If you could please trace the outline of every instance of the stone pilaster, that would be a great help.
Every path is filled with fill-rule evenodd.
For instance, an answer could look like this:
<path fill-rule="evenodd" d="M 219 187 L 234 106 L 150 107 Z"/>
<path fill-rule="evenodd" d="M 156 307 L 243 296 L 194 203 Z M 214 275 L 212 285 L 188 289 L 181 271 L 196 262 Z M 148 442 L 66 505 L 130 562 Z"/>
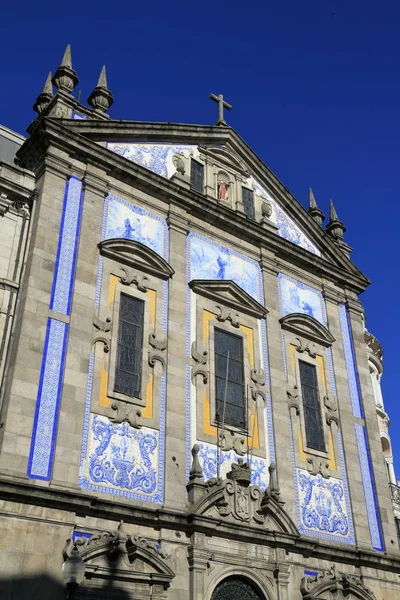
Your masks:
<path fill-rule="evenodd" d="M 286 377 L 283 357 L 281 325 L 279 321 L 280 317 L 278 286 L 278 270 L 274 256 L 262 247 L 261 267 L 263 279 L 264 295 L 266 306 L 269 312 L 267 316 L 267 337 L 270 379 L 270 389 L 273 419 L 273 426 L 275 434 L 275 445 L 277 473 L 282 498 L 286 503 L 285 508 L 289 513 L 292 519 L 297 522 L 293 474 L 293 470 L 289 421 L 289 411 L 287 407 L 287 396 L 286 391 L 288 386 Z"/>
<path fill-rule="evenodd" d="M 170 257 L 169 261 L 175 272 L 169 283 L 168 338 L 167 386 L 166 415 L 166 443 L 165 466 L 165 507 L 181 508 L 187 503 L 186 486 L 186 464 L 187 458 L 186 435 L 186 365 L 188 360 L 186 353 L 187 286 L 186 281 L 186 245 L 188 230 L 188 219 L 184 210 L 171 205 L 167 221 L 169 226 Z"/>

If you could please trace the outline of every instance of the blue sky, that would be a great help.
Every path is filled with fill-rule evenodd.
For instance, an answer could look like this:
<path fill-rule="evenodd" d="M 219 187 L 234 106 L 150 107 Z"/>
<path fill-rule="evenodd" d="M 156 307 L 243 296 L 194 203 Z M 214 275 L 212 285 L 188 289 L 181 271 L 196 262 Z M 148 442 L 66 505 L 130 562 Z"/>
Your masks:
<path fill-rule="evenodd" d="M 222 93 L 233 106 L 227 120 L 301 202 L 306 204 L 310 185 L 320 206 L 327 214 L 329 198 L 334 200 L 339 216 L 348 228 L 345 240 L 354 248 L 353 261 L 374 282 L 362 297 L 367 311 L 367 326 L 383 344 L 385 371 L 383 379 L 384 401 L 392 422 L 391 433 L 397 469 L 400 477 L 400 409 L 397 399 L 397 345 L 400 338 L 398 315 L 399 276 L 397 243 L 400 223 L 397 175 L 399 171 L 400 37 L 400 2 L 387 0 L 378 7 L 377 1 L 283 0 L 279 2 L 257 1 L 188 2 L 136 2 L 28 2 L 23 0 L 3 8 L 0 30 L 0 65 L 1 69 L 0 122 L 22 133 L 34 116 L 31 107 L 44 82 L 48 71 L 56 69 L 67 43 L 72 43 L 73 66 L 78 72 L 83 101 L 94 87 L 103 62 L 107 65 L 109 85 L 115 96 L 112 118 L 209 124 L 216 120 L 217 106 L 207 98 L 210 92 Z"/>

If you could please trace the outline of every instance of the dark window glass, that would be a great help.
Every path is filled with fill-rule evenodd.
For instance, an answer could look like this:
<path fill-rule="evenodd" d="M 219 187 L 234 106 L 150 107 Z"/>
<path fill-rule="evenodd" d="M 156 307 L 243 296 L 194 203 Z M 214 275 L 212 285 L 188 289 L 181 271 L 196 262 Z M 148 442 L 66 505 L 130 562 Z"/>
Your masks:
<path fill-rule="evenodd" d="M 130 396 L 140 397 L 141 393 L 142 361 L 144 313 L 144 302 L 126 294 L 121 294 L 120 301 L 117 354 L 114 391 Z"/>
<path fill-rule="evenodd" d="M 255 218 L 254 202 L 254 198 L 253 191 L 247 188 L 242 187 L 242 201 L 244 208 L 244 213 L 249 217 L 253 219 Z"/>
<path fill-rule="evenodd" d="M 321 410 L 319 399 L 316 366 L 299 360 L 300 375 L 303 403 L 305 425 L 307 445 L 310 448 L 321 451 L 325 451 L 324 431 L 323 428 Z"/>
<path fill-rule="evenodd" d="M 224 418 L 224 424 L 242 428 L 246 427 L 245 418 L 244 370 L 243 353 L 243 341 L 241 337 L 226 332 L 215 328 L 214 333 L 215 373 L 216 419 L 221 425 Z M 226 397 L 225 412 L 224 410 L 225 386 L 226 388 Z M 229 353 L 229 366 L 228 363 L 228 351 Z"/>
<path fill-rule="evenodd" d="M 200 163 L 192 159 L 191 162 L 191 187 L 198 192 L 203 193 L 204 187 L 204 166 Z"/>

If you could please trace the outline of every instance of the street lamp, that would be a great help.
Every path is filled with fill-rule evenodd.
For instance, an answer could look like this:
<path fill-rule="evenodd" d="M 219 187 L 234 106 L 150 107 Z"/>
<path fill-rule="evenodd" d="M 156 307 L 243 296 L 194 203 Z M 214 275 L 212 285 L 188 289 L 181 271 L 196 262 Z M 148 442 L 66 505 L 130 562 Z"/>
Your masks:
<path fill-rule="evenodd" d="M 79 557 L 79 552 L 75 544 L 74 544 L 69 557 L 65 561 L 62 566 L 63 579 L 67 590 L 66 600 L 74 600 L 75 594 L 76 591 L 83 580 L 85 572 L 85 562 Z"/>

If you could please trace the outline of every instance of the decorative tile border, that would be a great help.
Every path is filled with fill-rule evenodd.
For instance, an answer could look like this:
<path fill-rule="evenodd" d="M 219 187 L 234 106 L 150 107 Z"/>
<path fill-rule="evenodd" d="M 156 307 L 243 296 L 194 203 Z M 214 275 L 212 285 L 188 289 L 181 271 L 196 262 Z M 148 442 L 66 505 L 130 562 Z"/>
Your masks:
<path fill-rule="evenodd" d="M 57 430 L 58 418 L 62 387 L 68 332 L 68 325 L 60 321 L 48 319 L 38 392 L 29 460 L 27 474 L 30 478 L 46 480 L 50 480 L 52 471 Z"/>
<path fill-rule="evenodd" d="M 344 352 L 351 403 L 352 405 L 353 415 L 359 418 L 363 418 L 363 411 L 356 368 L 356 362 L 355 358 L 350 325 L 348 317 L 348 312 L 345 304 L 341 303 L 338 308 L 339 312 L 339 317 L 343 343 Z"/>
<path fill-rule="evenodd" d="M 327 531 L 327 526 L 323 525 L 320 529 L 316 526 L 312 528 L 305 525 L 302 512 L 309 506 L 302 503 L 299 490 L 300 486 L 299 473 L 304 473 L 306 477 L 313 478 L 318 485 L 323 479 L 320 475 L 316 476 L 312 476 L 305 470 L 296 468 L 295 454 L 292 425 L 289 416 L 289 426 L 291 445 L 293 476 L 295 487 L 295 493 L 298 523 L 299 531 L 305 535 L 331 541 L 344 543 L 351 545 L 355 545 L 355 541 L 354 530 L 347 478 L 345 472 L 345 466 L 340 432 L 338 433 L 339 455 L 343 480 L 336 480 L 341 487 L 342 498 L 338 505 L 346 519 L 347 527 L 346 535 Z M 321 503 L 320 510 L 324 513 L 330 499 L 322 496 L 317 501 Z M 318 515 L 318 507 L 315 502 L 312 507 L 312 512 Z M 346 510 L 346 514 L 344 515 L 344 506 Z M 311 495 L 309 502 L 312 501 Z M 331 503 L 334 504 L 333 498 Z"/>
<path fill-rule="evenodd" d="M 384 545 L 380 518 L 371 460 L 365 426 L 355 422 L 355 429 L 361 473 L 372 547 L 378 551 L 384 551 Z M 350 398 L 354 417 L 363 418 L 363 410 L 361 390 L 358 378 L 352 333 L 348 310 L 345 304 L 341 303 L 338 308 L 343 344 Z"/>
<path fill-rule="evenodd" d="M 249 186 L 255 185 L 254 186 L 258 194 L 270 202 L 273 210 L 271 217 L 270 217 L 276 226 L 278 235 L 320 257 L 321 253 L 318 249 L 301 230 L 295 222 L 284 212 L 280 206 L 268 192 L 252 176 L 247 179 Z"/>
<path fill-rule="evenodd" d="M 107 148 L 113 152 L 143 167 L 156 173 L 161 176 L 169 179 L 176 171 L 176 167 L 173 163 L 173 156 L 176 154 L 183 154 L 187 157 L 200 155 L 197 145 L 182 145 L 154 144 L 132 143 L 121 143 L 107 142 Z"/>
<path fill-rule="evenodd" d="M 372 546 L 375 551 L 384 551 L 384 547 L 381 524 L 372 469 L 372 465 L 368 445 L 365 426 L 355 422 L 355 431 L 357 442 L 360 466 L 365 499 Z"/>
<path fill-rule="evenodd" d="M 261 269 L 259 264 L 245 255 L 233 250 L 194 232 L 190 232 L 187 237 L 186 250 L 186 279 L 188 284 L 191 279 L 196 278 L 196 274 L 192 277 L 191 239 L 199 240 L 213 247 L 226 256 L 231 256 L 248 264 L 254 270 L 257 281 L 256 285 L 252 285 L 251 289 L 246 289 L 246 284 L 242 286 L 240 281 L 235 282 L 262 304 L 264 304 L 264 296 Z M 189 474 L 191 459 L 191 444 L 196 435 L 192 429 L 191 412 L 190 355 L 191 333 L 191 292 L 187 284 L 186 311 L 187 315 L 186 330 L 186 352 L 188 361 L 186 379 L 186 451 L 187 456 L 186 465 L 187 479 Z M 270 462 L 275 462 L 275 448 L 271 398 L 267 392 L 266 419 L 266 425 L 268 438 L 267 441 Z M 266 323 L 262 320 L 261 327 L 262 352 L 267 387 L 270 381 L 267 341 Z M 221 273 L 211 273 L 209 277 L 202 271 L 201 279 L 224 279 Z M 207 444 L 202 442 L 199 444 L 204 448 L 208 447 L 216 453 L 217 449 L 216 445 Z M 266 462 L 254 456 L 252 461 L 261 461 L 265 467 Z M 261 469 L 260 473 L 266 476 L 267 468 Z M 230 457 L 230 453 L 226 453 L 226 457 Z M 232 455 L 230 463 L 234 460 Z M 266 488 L 266 483 L 262 484 Z"/>
<path fill-rule="evenodd" d="M 54 318 L 49 318 L 47 326 L 38 391 L 32 437 L 27 473 L 30 478 L 46 480 L 51 479 L 53 465 L 64 370 L 69 327 L 66 323 L 59 321 Z M 66 316 L 70 315 L 77 256 L 83 202 L 82 183 L 77 177 L 71 177 L 66 183 L 53 281 L 52 291 L 49 308 Z"/>
<path fill-rule="evenodd" d="M 63 207 L 58 246 L 55 265 L 51 299 L 49 309 L 65 315 L 70 315 L 71 303 L 76 264 L 77 253 L 83 201 L 82 187 L 82 183 L 77 177 L 72 177 L 67 181 Z"/>
<path fill-rule="evenodd" d="M 87 386 L 82 452 L 81 456 L 79 484 L 82 488 L 115 496 L 119 496 L 151 503 L 163 503 L 164 499 L 165 422 L 166 400 L 166 373 L 161 375 L 160 403 L 160 416 L 159 431 L 154 430 L 157 436 L 157 442 L 154 452 L 156 456 L 156 470 L 157 474 L 154 492 L 150 494 L 145 492 L 144 488 L 140 491 L 131 489 L 98 483 L 91 481 L 88 476 L 87 462 L 91 459 L 88 455 L 91 415 L 91 401 L 93 381 L 94 361 L 94 355 L 90 354 Z M 151 247 L 161 255 L 167 261 L 169 257 L 169 247 L 168 228 L 165 219 L 125 200 L 116 196 L 109 195 L 105 200 L 101 232 L 101 241 L 107 239 L 110 202 L 118 203 L 132 214 L 132 219 L 153 219 L 162 227 L 163 233 L 154 246 L 143 232 L 140 226 L 135 229 L 129 228 L 129 233 L 131 238 Z M 168 309 L 168 282 L 163 280 L 162 330 L 167 333 Z M 101 293 L 103 262 L 103 258 L 99 256 L 95 301 L 95 307 L 99 306 Z M 127 438 L 138 439 L 139 433 L 145 429 L 137 430 L 129 427 L 125 432 Z"/>

